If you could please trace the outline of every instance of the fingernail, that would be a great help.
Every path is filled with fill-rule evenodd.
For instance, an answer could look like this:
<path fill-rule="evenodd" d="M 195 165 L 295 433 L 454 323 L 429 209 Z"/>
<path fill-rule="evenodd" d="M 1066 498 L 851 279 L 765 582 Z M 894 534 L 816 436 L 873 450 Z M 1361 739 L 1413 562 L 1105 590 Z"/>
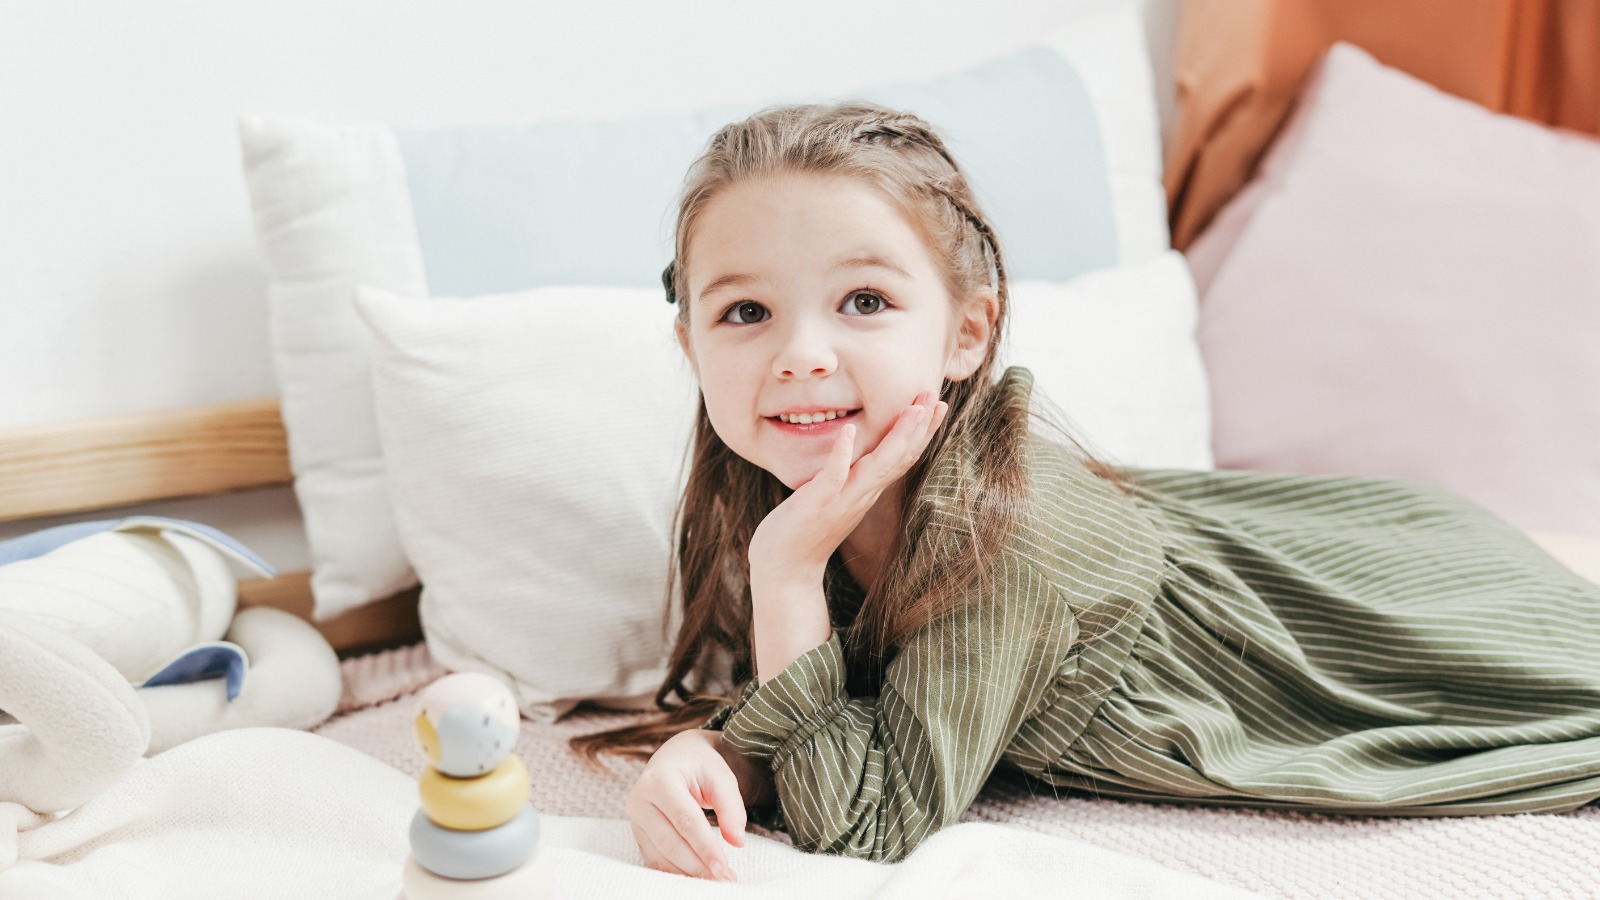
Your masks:
<path fill-rule="evenodd" d="M 719 866 L 714 869 L 714 874 L 717 880 L 731 882 L 736 880 L 734 875 L 730 869 L 725 866 Z"/>

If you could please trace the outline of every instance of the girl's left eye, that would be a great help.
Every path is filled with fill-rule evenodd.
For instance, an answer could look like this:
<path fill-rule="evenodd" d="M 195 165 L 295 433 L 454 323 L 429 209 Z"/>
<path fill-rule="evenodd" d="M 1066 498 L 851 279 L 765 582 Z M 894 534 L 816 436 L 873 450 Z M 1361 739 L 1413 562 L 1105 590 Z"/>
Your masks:
<path fill-rule="evenodd" d="M 845 309 L 859 309 L 863 315 L 871 315 L 879 312 L 888 302 L 880 295 L 873 291 L 863 290 L 858 290 L 853 292 L 846 298 Z"/>

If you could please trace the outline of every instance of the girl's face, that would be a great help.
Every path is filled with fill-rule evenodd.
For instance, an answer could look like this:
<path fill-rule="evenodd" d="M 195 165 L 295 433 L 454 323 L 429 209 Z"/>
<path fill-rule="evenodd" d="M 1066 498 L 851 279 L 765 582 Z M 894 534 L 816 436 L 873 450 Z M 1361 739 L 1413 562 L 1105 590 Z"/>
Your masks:
<path fill-rule="evenodd" d="M 848 177 L 788 174 L 732 185 L 708 204 L 691 237 L 688 280 L 689 328 L 677 333 L 696 373 L 714 430 L 733 451 L 795 489 L 818 472 L 845 421 L 857 423 L 851 463 L 877 445 L 897 416 L 925 390 L 939 391 L 943 380 L 959 381 L 973 374 L 984 354 L 994 304 L 974 303 L 974 314 L 957 321 L 942 279 L 916 230 L 896 209 L 866 184 Z M 783 423 L 779 414 L 829 411 L 848 415 L 809 425 Z"/>

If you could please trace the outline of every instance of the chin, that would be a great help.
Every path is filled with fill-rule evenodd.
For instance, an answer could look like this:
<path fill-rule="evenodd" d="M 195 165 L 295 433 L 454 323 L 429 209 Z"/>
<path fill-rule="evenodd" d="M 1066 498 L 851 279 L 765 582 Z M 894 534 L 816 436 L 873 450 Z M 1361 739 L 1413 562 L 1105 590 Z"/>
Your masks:
<path fill-rule="evenodd" d="M 778 480 L 791 490 L 795 489 L 815 474 L 820 468 L 802 476 L 793 466 L 783 467 L 775 469 L 761 460 L 734 449 L 734 454 L 750 465 L 767 473 Z"/>
<path fill-rule="evenodd" d="M 816 476 L 821 470 L 820 466 L 805 470 L 801 470 L 793 466 L 789 466 L 776 470 L 768 469 L 766 470 L 791 490 L 796 490 Z"/>
<path fill-rule="evenodd" d="M 774 470 L 761 465 L 762 469 L 770 474 L 785 486 L 791 490 L 795 490 L 808 479 L 804 477 L 797 477 L 796 473 L 791 469 Z"/>
<path fill-rule="evenodd" d="M 783 459 L 775 464 L 770 455 L 755 454 L 754 456 L 728 445 L 733 452 L 746 462 L 770 474 L 790 490 L 795 490 L 816 476 L 821 470 L 826 458 L 826 453 L 809 464 L 800 459 Z"/>

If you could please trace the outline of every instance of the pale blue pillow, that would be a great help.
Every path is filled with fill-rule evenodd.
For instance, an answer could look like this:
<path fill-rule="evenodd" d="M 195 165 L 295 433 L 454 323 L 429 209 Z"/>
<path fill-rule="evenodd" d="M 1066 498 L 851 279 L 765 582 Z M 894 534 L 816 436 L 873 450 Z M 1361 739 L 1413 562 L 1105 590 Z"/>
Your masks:
<path fill-rule="evenodd" d="M 659 287 L 661 270 L 672 257 L 671 231 L 676 199 L 688 167 L 718 128 L 776 102 L 864 99 L 920 115 L 944 135 L 1004 242 L 1010 278 L 1061 281 L 1121 261 L 1099 122 L 1079 74 L 1065 58 L 1046 47 L 1032 47 L 973 68 L 915 83 L 881 87 L 837 97 L 794 97 L 754 104 L 727 104 L 689 112 L 642 115 L 603 121 L 562 120 L 527 126 L 394 129 L 404 164 L 431 295 L 469 296 L 567 284 Z"/>

